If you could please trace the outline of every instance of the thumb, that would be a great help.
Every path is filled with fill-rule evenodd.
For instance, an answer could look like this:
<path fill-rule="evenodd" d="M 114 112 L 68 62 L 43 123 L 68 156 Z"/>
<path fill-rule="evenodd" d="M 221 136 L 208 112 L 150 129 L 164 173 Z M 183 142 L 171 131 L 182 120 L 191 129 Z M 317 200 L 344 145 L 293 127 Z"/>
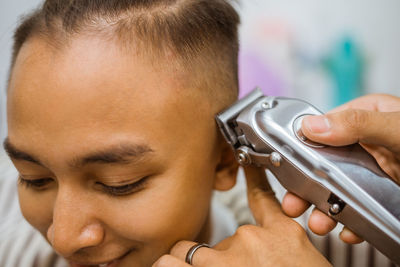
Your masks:
<path fill-rule="evenodd" d="M 317 116 L 308 116 L 303 120 L 302 127 L 303 133 L 310 139 L 317 142 L 334 146 L 342 146 L 360 142 L 363 143 L 383 146 L 396 153 L 400 153 L 400 140 L 398 134 L 400 131 L 400 112 L 381 112 L 362 110 L 348 109 L 340 112 Z"/>

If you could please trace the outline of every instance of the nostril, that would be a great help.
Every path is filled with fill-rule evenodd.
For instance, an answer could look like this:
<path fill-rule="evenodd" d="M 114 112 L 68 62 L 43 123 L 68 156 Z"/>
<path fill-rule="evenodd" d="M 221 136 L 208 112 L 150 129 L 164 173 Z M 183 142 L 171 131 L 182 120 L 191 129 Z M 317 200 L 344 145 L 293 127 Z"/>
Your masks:
<path fill-rule="evenodd" d="M 98 223 L 91 223 L 83 224 L 83 227 L 78 224 L 69 223 L 67 224 L 61 224 L 53 223 L 48 229 L 47 233 L 47 237 L 54 250 L 63 257 L 67 258 L 69 257 L 78 251 L 86 248 L 95 247 L 101 245 L 104 239 L 105 233 L 103 227 Z"/>

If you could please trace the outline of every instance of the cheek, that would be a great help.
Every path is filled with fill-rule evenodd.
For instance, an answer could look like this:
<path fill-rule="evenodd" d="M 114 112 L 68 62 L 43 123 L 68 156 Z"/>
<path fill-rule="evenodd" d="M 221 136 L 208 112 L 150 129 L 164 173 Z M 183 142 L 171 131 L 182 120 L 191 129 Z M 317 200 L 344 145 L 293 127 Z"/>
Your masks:
<path fill-rule="evenodd" d="M 48 228 L 52 221 L 53 205 L 54 201 L 54 197 L 52 192 L 48 192 L 36 193 L 29 189 L 19 184 L 18 189 L 19 201 L 22 214 L 28 222 L 45 236 Z"/>
<path fill-rule="evenodd" d="M 196 185 L 189 181 L 199 177 L 183 177 L 176 182 L 176 177 L 163 177 L 158 181 L 154 181 L 153 187 L 149 188 L 136 198 L 125 202 L 119 202 L 118 209 L 114 209 L 114 222 L 119 222 L 111 228 L 117 229 L 119 235 L 154 247 L 157 246 L 167 250 L 176 242 L 180 240 L 193 240 L 197 236 L 204 225 L 209 213 L 209 206 L 212 190 L 212 186 L 207 182 Z"/>

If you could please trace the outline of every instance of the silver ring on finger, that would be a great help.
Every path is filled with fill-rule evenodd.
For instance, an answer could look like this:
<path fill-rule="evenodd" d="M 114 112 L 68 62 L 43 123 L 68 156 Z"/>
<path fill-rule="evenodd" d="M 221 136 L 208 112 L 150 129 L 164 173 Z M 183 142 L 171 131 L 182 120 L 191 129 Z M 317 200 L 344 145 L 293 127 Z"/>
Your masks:
<path fill-rule="evenodd" d="M 197 243 L 196 245 L 192 246 L 189 250 L 186 255 L 185 262 L 191 265 L 192 265 L 193 259 L 193 257 L 195 253 L 199 248 L 204 247 L 210 248 L 211 247 L 207 244 L 203 243 Z"/>

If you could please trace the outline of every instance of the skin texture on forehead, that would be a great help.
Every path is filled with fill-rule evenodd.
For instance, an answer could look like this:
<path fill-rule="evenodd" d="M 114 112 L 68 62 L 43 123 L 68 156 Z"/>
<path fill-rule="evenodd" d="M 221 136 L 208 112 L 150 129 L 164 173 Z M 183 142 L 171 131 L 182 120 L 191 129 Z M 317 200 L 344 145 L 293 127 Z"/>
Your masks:
<path fill-rule="evenodd" d="M 9 109 L 9 113 L 14 114 L 14 121 L 22 120 L 29 123 L 24 123 L 24 127 L 39 126 L 34 124 L 42 123 L 47 126 L 46 133 L 53 134 L 59 133 L 65 144 L 66 127 L 70 127 L 64 122 L 73 123 L 74 128 L 81 130 L 86 128 L 91 134 L 96 135 L 96 131 L 91 130 L 97 127 L 107 127 L 105 122 L 116 125 L 135 120 L 136 113 L 140 112 L 141 117 L 152 116 L 162 117 L 165 108 L 173 112 L 181 121 L 177 124 L 160 120 L 159 124 L 164 123 L 165 130 L 175 131 L 185 124 L 187 128 L 199 126 L 199 121 L 210 121 L 216 112 L 205 95 L 204 91 L 191 88 L 182 88 L 184 83 L 175 70 L 164 69 L 161 65 L 157 68 L 152 64 L 138 58 L 132 59 L 132 55 L 124 55 L 115 44 L 104 42 L 102 39 L 84 38 L 75 40 L 73 44 L 59 51 L 55 51 L 45 42 L 35 39 L 31 42 L 35 47 L 33 52 L 28 49 L 22 49 L 12 75 L 9 94 L 9 107 L 14 107 L 12 100 L 18 100 L 20 104 L 24 100 L 22 112 L 16 113 Z M 18 75 L 21 68 L 25 78 L 20 79 Z M 15 88 L 23 87 L 24 90 L 11 91 Z M 146 99 L 145 103 L 138 103 L 138 99 Z M 35 86 L 45 80 L 46 84 L 40 84 L 40 89 Z M 63 88 L 59 85 L 68 84 L 68 88 Z M 103 119 L 95 121 L 92 116 Z M 71 120 L 75 116 L 80 120 Z M 12 127 L 13 119 L 8 126 Z M 48 120 L 55 122 L 49 125 Z M 82 117 L 79 113 L 88 115 Z M 30 69 L 29 73 L 24 69 Z M 146 109 L 141 108 L 145 104 Z M 148 123 L 144 119 L 142 123 Z M 24 46 L 29 48 L 30 44 Z"/>
<path fill-rule="evenodd" d="M 165 68 L 161 64 L 156 67 L 142 58 L 122 52 L 116 44 L 94 37 L 80 36 L 63 49 L 56 51 L 44 40 L 35 37 L 23 45 L 12 72 L 8 94 L 8 117 L 9 141 L 12 146 L 38 159 L 43 166 L 17 159 L 13 161 L 21 175 L 30 179 L 49 178 L 53 181 L 46 190 L 36 191 L 19 184 L 19 193 L 21 209 L 26 219 L 43 234 L 57 252 L 69 260 L 82 263 L 98 263 L 113 259 L 127 253 L 120 266 L 148 266 L 180 239 L 207 241 L 208 215 L 212 188 L 227 190 L 234 184 L 236 164 L 222 165 L 222 143 L 214 121 L 215 110 L 204 92 L 188 87 L 183 75 L 177 69 Z M 126 144 L 131 145 L 146 145 L 152 152 L 138 163 L 112 164 L 90 163 L 77 168 L 70 165 L 71 160 L 99 151 Z M 123 197 L 110 196 L 99 190 L 98 183 L 118 185 L 127 180 L 134 181 L 149 176 L 142 190 Z"/>

